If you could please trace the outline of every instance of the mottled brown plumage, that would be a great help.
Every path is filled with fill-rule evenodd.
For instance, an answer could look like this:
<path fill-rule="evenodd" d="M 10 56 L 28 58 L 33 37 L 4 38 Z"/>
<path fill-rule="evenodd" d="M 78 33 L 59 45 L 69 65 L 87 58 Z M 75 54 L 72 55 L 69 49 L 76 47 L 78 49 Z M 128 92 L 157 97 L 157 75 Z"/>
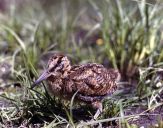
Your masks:
<path fill-rule="evenodd" d="M 94 63 L 91 63 L 80 65 L 71 66 L 70 63 L 69 59 L 65 56 L 60 54 L 56 54 L 50 58 L 48 63 L 47 68 L 40 77 L 36 80 L 35 85 L 42 81 L 43 80 L 47 80 L 49 89 L 54 95 L 59 97 L 62 98 L 70 100 L 74 94 L 75 93 L 77 92 L 75 98 L 77 101 L 81 101 L 90 104 L 94 107 L 98 109 L 94 117 L 96 119 L 102 110 L 102 105 L 101 103 L 102 99 L 108 95 L 112 94 L 117 88 L 116 82 L 117 83 L 120 79 L 120 75 L 118 71 L 119 70 L 111 69 L 107 69 L 102 65 Z"/>

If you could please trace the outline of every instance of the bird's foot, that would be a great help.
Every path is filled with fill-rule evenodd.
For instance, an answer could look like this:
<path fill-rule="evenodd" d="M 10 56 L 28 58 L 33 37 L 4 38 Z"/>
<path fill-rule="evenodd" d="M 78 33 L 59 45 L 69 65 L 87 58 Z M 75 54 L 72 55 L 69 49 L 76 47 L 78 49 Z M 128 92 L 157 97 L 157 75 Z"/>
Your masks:
<path fill-rule="evenodd" d="M 97 102 L 93 102 L 92 105 L 93 107 L 97 109 L 97 110 L 94 116 L 93 117 L 93 118 L 95 121 L 102 112 L 102 103 L 99 101 L 95 101 Z"/>

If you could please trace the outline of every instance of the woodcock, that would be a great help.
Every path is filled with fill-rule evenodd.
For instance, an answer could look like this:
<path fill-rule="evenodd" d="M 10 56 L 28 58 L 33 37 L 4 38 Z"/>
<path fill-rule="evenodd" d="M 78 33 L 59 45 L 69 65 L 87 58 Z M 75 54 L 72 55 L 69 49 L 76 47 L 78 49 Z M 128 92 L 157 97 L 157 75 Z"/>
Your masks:
<path fill-rule="evenodd" d="M 47 68 L 37 80 L 35 81 L 34 86 L 38 84 L 43 80 L 47 80 L 49 90 L 56 96 L 66 99 L 71 100 L 72 96 L 76 93 L 75 98 L 75 100 L 80 101 L 93 106 L 91 107 L 97 108 L 97 111 L 94 116 L 94 119 L 96 119 L 102 111 L 102 100 L 107 96 L 113 93 L 117 88 L 117 83 L 120 79 L 120 74 L 118 70 L 112 69 L 107 69 L 102 65 L 94 63 L 90 63 L 86 64 L 78 65 L 71 66 L 69 59 L 64 55 L 60 54 L 56 54 L 50 58 L 48 64 L 47 63 Z"/>

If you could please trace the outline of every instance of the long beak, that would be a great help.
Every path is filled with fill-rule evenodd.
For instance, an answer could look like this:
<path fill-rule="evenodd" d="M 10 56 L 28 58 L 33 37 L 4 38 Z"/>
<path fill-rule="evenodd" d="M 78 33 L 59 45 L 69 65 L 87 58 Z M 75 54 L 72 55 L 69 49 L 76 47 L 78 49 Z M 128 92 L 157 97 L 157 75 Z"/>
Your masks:
<path fill-rule="evenodd" d="M 48 71 L 46 70 L 45 70 L 34 83 L 32 86 L 33 89 L 37 84 L 38 84 L 44 80 L 46 80 L 49 75 Z"/>

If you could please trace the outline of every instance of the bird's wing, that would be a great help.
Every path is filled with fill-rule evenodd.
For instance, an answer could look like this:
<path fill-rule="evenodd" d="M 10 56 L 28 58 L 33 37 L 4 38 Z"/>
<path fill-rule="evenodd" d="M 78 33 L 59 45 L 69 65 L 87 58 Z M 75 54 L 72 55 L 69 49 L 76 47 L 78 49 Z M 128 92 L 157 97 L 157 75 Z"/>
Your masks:
<path fill-rule="evenodd" d="M 112 70 L 108 70 L 101 65 L 100 65 L 93 63 L 91 64 L 81 65 L 72 67 L 71 72 L 69 75 L 69 79 L 71 82 L 72 89 L 75 91 L 79 90 L 79 94 L 80 93 L 84 95 L 100 96 L 108 94 L 115 85 L 116 87 L 116 85 L 115 81 L 117 76 L 117 72 L 113 72 L 116 70 L 110 69 Z"/>

